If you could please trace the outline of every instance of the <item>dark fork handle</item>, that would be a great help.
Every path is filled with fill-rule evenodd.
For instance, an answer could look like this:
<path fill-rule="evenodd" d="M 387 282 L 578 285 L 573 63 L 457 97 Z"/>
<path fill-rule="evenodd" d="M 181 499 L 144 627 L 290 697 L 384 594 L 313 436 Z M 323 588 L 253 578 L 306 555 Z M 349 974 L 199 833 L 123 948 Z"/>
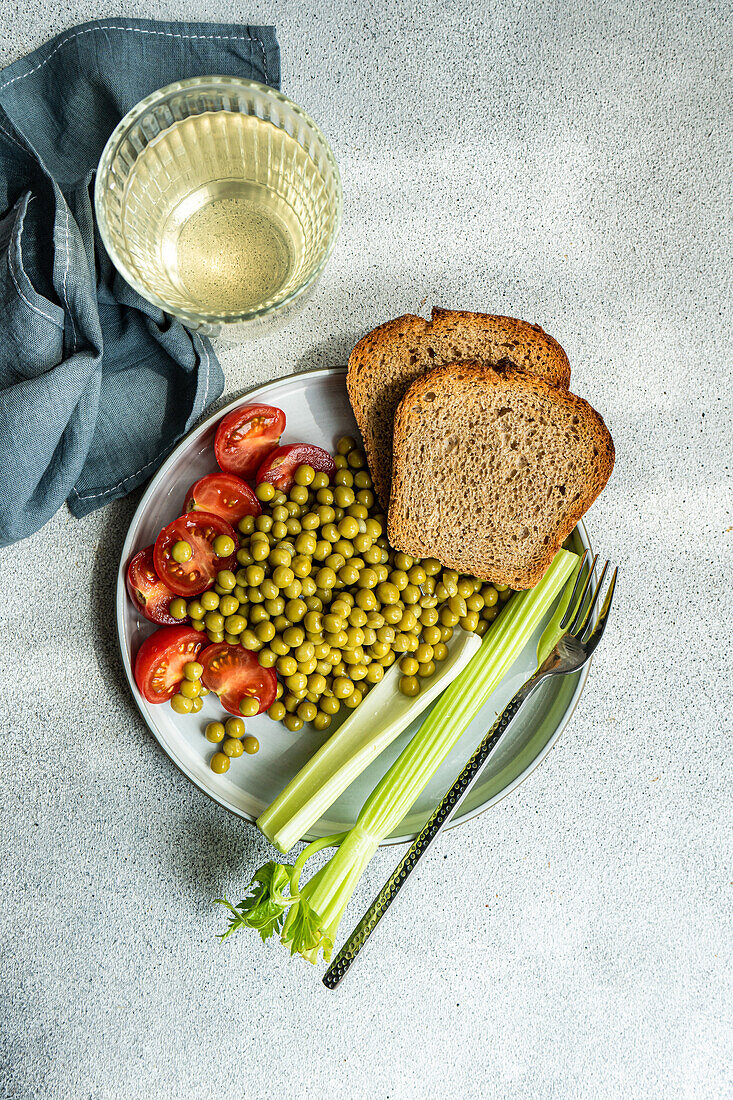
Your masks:
<path fill-rule="evenodd" d="M 477 779 L 485 763 L 530 694 L 540 681 L 534 678 L 520 688 L 481 742 L 445 796 L 435 810 L 364 916 L 325 973 L 322 983 L 333 990 L 342 979 L 395 898 L 409 875 L 455 811 L 458 805 Z"/>

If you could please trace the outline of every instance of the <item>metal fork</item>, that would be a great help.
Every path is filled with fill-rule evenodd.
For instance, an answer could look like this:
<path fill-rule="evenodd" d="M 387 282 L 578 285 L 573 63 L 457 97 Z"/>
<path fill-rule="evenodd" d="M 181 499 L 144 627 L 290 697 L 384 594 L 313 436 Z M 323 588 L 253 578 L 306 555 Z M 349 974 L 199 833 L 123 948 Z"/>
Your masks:
<path fill-rule="evenodd" d="M 322 983 L 333 990 L 345 975 L 410 874 L 457 808 L 460 802 L 475 782 L 489 756 L 494 750 L 525 702 L 541 683 L 552 676 L 577 672 L 587 663 L 600 641 L 607 623 L 618 571 L 614 569 L 600 612 L 596 612 L 609 562 L 604 565 L 596 586 L 591 585 L 598 558 L 596 554 L 586 574 L 587 550 L 583 555 L 568 606 L 559 626 L 566 632 L 540 667 L 519 689 L 477 748 L 445 796 L 435 810 L 364 916 L 325 973 Z"/>

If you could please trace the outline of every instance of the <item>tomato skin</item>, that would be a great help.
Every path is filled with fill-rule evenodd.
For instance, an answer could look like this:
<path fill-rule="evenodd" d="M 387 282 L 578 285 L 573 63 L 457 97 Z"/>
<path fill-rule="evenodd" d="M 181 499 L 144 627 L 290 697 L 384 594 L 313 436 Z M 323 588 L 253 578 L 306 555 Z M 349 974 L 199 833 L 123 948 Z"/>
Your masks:
<path fill-rule="evenodd" d="M 259 404 L 251 404 L 239 407 L 224 417 L 217 427 L 214 445 L 217 462 L 223 471 L 234 474 L 244 479 L 252 478 L 268 453 L 276 448 L 286 424 L 285 414 L 277 407 Z"/>
<path fill-rule="evenodd" d="M 299 465 L 308 464 L 315 470 L 327 473 L 332 480 L 336 469 L 333 457 L 320 447 L 305 443 L 297 443 L 279 447 L 268 456 L 257 471 L 256 483 L 268 482 L 283 492 L 288 492 L 294 483 L 294 473 Z"/>
<path fill-rule="evenodd" d="M 218 572 L 227 569 L 236 569 L 236 550 L 238 538 L 234 530 L 226 520 L 214 514 L 197 510 L 180 516 L 161 531 L 156 540 L 153 553 L 155 570 L 173 592 L 183 597 L 192 597 L 201 593 L 211 586 Z M 222 534 L 230 536 L 235 544 L 235 552 L 227 558 L 220 558 L 215 555 L 212 545 L 213 539 Z M 187 541 L 193 549 L 193 557 L 187 562 L 181 565 L 173 561 L 171 551 L 174 544 L 179 541 Z"/>
<path fill-rule="evenodd" d="M 261 512 L 260 504 L 251 488 L 241 478 L 229 473 L 214 473 L 201 478 L 193 484 L 186 495 L 184 512 L 200 510 L 219 516 L 234 526 L 246 515 L 259 516 Z"/>
<path fill-rule="evenodd" d="M 168 701 L 176 692 L 183 678 L 183 668 L 186 663 L 195 659 L 208 642 L 205 634 L 184 625 L 162 627 L 145 639 L 137 653 L 134 665 L 134 677 L 139 690 L 149 703 L 160 703 Z"/>
<path fill-rule="evenodd" d="M 169 613 L 169 604 L 177 596 L 158 576 L 154 568 L 153 547 L 152 545 L 138 552 L 129 562 L 126 575 L 126 584 L 129 597 L 137 609 L 146 619 L 159 625 L 176 625 L 181 623 Z"/>
<path fill-rule="evenodd" d="M 224 709 L 232 714 L 240 716 L 239 702 L 246 697 L 254 697 L 259 705 L 258 714 L 269 708 L 275 700 L 277 687 L 277 677 L 274 670 L 261 667 L 255 654 L 240 645 L 231 645 L 225 642 L 208 646 L 198 658 L 204 669 L 201 679 L 205 686 L 217 694 Z"/>

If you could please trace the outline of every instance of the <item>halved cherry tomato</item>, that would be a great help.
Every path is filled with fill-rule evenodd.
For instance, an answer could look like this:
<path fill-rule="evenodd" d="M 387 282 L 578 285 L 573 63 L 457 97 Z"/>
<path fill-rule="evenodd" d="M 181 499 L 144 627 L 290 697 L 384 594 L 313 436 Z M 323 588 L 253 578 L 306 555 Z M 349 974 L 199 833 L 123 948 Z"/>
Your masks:
<path fill-rule="evenodd" d="M 293 485 L 295 469 L 302 464 L 310 465 L 314 470 L 327 473 L 330 479 L 335 473 L 335 464 L 331 454 L 313 444 L 298 443 L 283 446 L 276 449 L 266 458 L 257 472 L 256 483 L 269 482 L 282 492 L 288 492 Z"/>
<path fill-rule="evenodd" d="M 253 477 L 266 455 L 276 447 L 286 424 L 285 414 L 276 407 L 258 404 L 242 406 L 225 416 L 217 427 L 214 446 L 217 461 L 222 470 L 246 479 Z"/>
<path fill-rule="evenodd" d="M 164 627 L 156 631 L 143 642 L 136 656 L 134 668 L 135 680 L 141 693 L 150 703 L 161 703 L 170 699 L 176 692 L 183 678 L 183 669 L 186 663 L 194 660 L 208 642 L 205 634 L 183 625 Z"/>
<path fill-rule="evenodd" d="M 192 485 L 187 494 L 184 508 L 185 512 L 202 510 L 224 518 L 234 526 L 245 516 L 250 515 L 257 516 L 261 514 L 261 507 L 253 491 L 241 478 L 229 473 L 214 473 L 200 479 Z"/>
<path fill-rule="evenodd" d="M 174 625 L 180 623 L 169 613 L 169 604 L 177 596 L 158 576 L 155 570 L 153 556 L 153 545 L 142 550 L 132 558 L 127 568 L 126 583 L 129 596 L 140 613 L 150 621 L 162 625 Z"/>
<path fill-rule="evenodd" d="M 180 596 L 191 597 L 199 594 L 212 585 L 218 571 L 236 568 L 236 552 L 226 557 L 217 557 L 212 544 L 219 535 L 228 535 L 233 541 L 235 548 L 238 544 L 237 536 L 229 523 L 219 516 L 203 511 L 194 511 L 179 517 L 161 531 L 154 545 L 154 565 L 156 571 L 170 589 Z M 192 554 L 189 560 L 183 563 L 174 562 L 171 549 L 179 541 L 187 542 L 191 546 Z"/>
<path fill-rule="evenodd" d="M 240 715 L 240 703 L 246 698 L 251 697 L 257 701 L 260 713 L 270 707 L 275 700 L 277 687 L 277 677 L 273 669 L 261 667 L 255 654 L 240 645 L 231 645 L 227 643 L 217 643 L 206 648 L 199 658 L 204 670 L 201 677 L 205 686 L 218 695 L 222 706 L 231 714 Z"/>

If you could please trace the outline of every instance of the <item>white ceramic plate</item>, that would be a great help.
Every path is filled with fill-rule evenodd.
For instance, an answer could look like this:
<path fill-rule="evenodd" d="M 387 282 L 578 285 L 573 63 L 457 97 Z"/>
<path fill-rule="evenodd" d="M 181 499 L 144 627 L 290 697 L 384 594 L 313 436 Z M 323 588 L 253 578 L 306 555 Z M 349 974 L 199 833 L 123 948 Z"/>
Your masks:
<path fill-rule="evenodd" d="M 223 715 L 215 695 L 209 694 L 199 715 L 179 716 L 167 704 L 151 705 L 140 694 L 133 679 L 131 658 L 144 638 L 156 628 L 141 616 L 126 595 L 125 570 L 132 555 L 153 542 L 162 527 L 180 514 L 186 491 L 196 479 L 216 469 L 213 451 L 214 430 L 221 417 L 239 405 L 255 401 L 276 405 L 285 411 L 288 423 L 282 442 L 309 441 L 331 451 L 342 434 L 358 435 L 346 394 L 344 369 L 336 368 L 302 373 L 261 386 L 230 404 L 183 439 L 151 481 L 134 515 L 122 551 L 117 588 L 117 625 L 124 666 L 135 699 L 145 721 L 169 757 L 192 782 L 222 806 L 253 822 L 331 732 L 319 733 L 308 726 L 295 735 L 264 715 L 246 721 L 248 730 L 258 738 L 261 747 L 257 755 L 235 759 L 226 775 L 216 775 L 207 764 L 213 750 L 202 734 L 207 722 Z M 510 792 L 547 754 L 570 718 L 587 678 L 587 669 L 582 673 L 549 681 L 526 705 L 467 798 L 453 824 L 468 820 Z M 388 843 L 412 839 L 499 712 L 534 669 L 535 647 L 542 630 L 486 704 Z M 309 839 L 342 831 L 353 824 L 364 801 L 418 726 L 409 727 L 340 797 L 326 816 L 317 823 Z M 590 548 L 583 524 L 575 531 L 576 548 Z"/>

